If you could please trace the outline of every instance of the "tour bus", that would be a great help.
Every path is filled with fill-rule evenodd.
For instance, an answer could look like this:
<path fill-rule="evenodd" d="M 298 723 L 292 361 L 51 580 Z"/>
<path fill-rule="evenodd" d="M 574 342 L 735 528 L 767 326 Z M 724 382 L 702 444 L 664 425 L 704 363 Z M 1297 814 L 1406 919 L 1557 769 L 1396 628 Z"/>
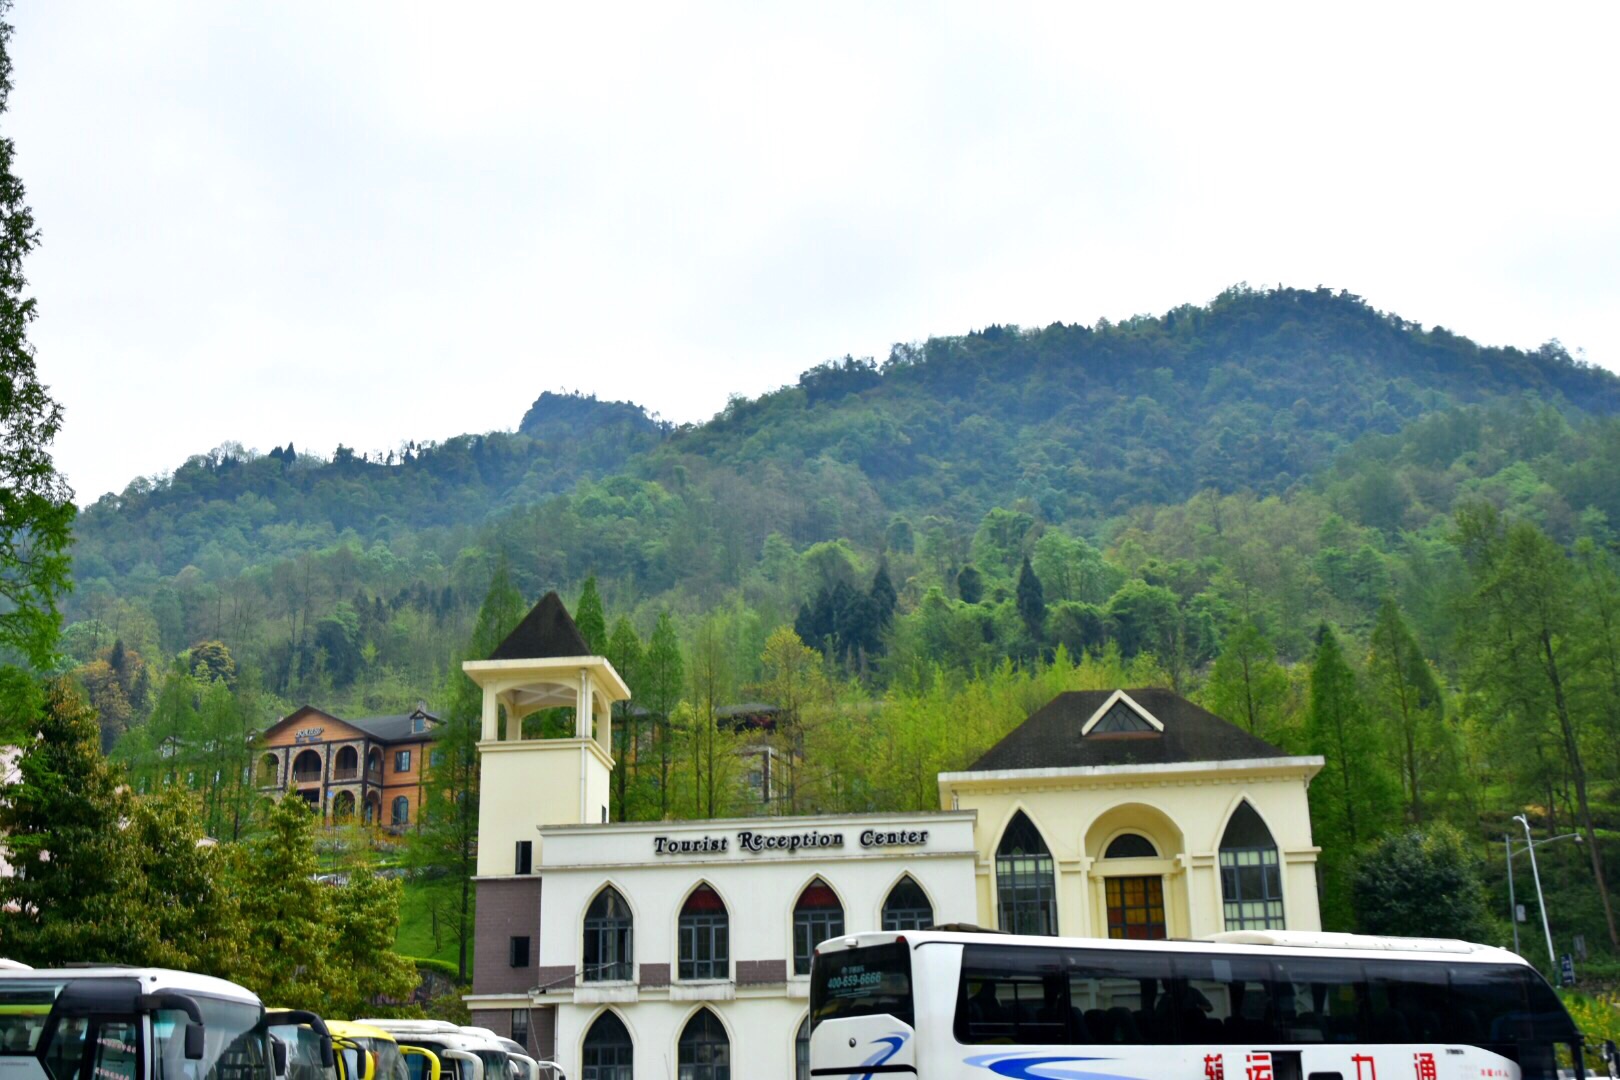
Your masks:
<path fill-rule="evenodd" d="M 336 1020 L 328 1022 L 338 1059 L 343 1068 L 343 1080 L 412 1080 L 413 1075 L 425 1080 L 441 1080 L 441 1064 L 436 1054 L 424 1048 L 401 1044 L 388 1032 L 368 1024 Z M 417 1066 L 413 1068 L 407 1062 L 414 1062 Z"/>
<path fill-rule="evenodd" d="M 1558 1080 L 1558 1048 L 1566 1046 L 1575 1077 L 1584 1078 L 1580 1034 L 1551 988 L 1523 958 L 1499 949 L 1455 941 L 1276 931 L 1228 932 L 1201 940 L 1155 941 L 1043 938 L 984 932 L 860 933 L 825 941 L 815 949 L 810 985 L 810 1075 L 872 1079 L 882 1074 L 913 1074 L 928 1080 L 1004 1077 L 1059 1080 Z"/>
<path fill-rule="evenodd" d="M 492 1037 L 470 1034 L 448 1021 L 426 1020 L 362 1019 L 359 1023 L 379 1028 L 393 1036 L 401 1043 L 430 1050 L 441 1060 L 445 1080 L 509 1080 L 510 1064 L 505 1050 Z M 409 1059 L 411 1080 L 425 1080 L 414 1059 Z"/>
<path fill-rule="evenodd" d="M 511 1080 L 549 1080 L 542 1071 L 545 1067 L 535 1059 L 529 1056 L 522 1045 L 514 1040 L 500 1035 L 491 1029 L 483 1027 L 462 1025 L 461 1030 L 465 1033 L 491 1040 L 501 1047 L 507 1055 L 509 1066 L 508 1074 Z"/>
<path fill-rule="evenodd" d="M 332 1063 L 332 1051 L 319 1018 L 307 1013 L 268 1012 L 254 994 L 231 982 L 207 976 L 153 968 L 99 967 L 36 969 L 9 963 L 0 966 L 0 1077 L 4 1080 L 273 1080 L 288 1073 L 288 1046 L 270 1037 L 271 1025 L 309 1023 L 317 1034 L 317 1056 L 326 1066 Z"/>

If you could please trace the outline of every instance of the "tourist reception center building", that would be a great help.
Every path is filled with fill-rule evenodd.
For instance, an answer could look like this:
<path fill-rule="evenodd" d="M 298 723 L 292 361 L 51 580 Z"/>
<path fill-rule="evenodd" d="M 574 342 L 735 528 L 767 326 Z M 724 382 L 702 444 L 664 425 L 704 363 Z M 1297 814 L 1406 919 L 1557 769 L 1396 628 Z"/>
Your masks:
<path fill-rule="evenodd" d="M 938 777 L 941 810 L 925 812 L 610 824 L 611 707 L 630 693 L 607 659 L 591 654 L 556 594 L 548 594 L 488 659 L 463 665 L 483 691 L 475 965 L 469 1004 L 475 1023 L 507 1033 L 578 1080 L 714 1080 L 805 1077 L 809 953 L 824 938 L 863 931 L 964 923 L 1025 933 L 1134 938 L 1189 937 L 1247 928 L 1320 929 L 1307 788 L 1323 759 L 1292 756 L 1164 689 L 1061 693 L 965 770 Z M 576 727 L 569 738 L 525 739 L 522 717 L 557 705 L 573 707 Z"/>

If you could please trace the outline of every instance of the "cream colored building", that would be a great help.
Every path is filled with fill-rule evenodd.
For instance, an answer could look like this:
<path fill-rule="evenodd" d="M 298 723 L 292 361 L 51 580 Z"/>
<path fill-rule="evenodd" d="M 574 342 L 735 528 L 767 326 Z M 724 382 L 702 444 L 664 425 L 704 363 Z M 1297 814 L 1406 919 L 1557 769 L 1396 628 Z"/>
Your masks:
<path fill-rule="evenodd" d="M 1061 694 L 964 772 L 940 775 L 941 812 L 610 824 L 611 705 L 630 693 L 607 660 L 591 655 L 557 596 L 549 593 L 488 659 L 463 665 L 484 691 L 474 988 L 466 1000 L 475 1022 L 511 1036 L 581 1080 L 782 1078 L 805 1076 L 809 957 L 817 942 L 848 933 L 964 922 L 1036 933 L 1105 937 L 1191 936 L 1247 927 L 1319 928 L 1306 788 L 1322 759 L 1292 757 L 1166 690 Z M 524 738 L 523 717 L 560 704 L 574 707 L 576 721 L 567 738 Z"/>
<path fill-rule="evenodd" d="M 1095 937 L 1195 937 L 1234 928 L 1320 929 L 1307 784 L 1323 765 L 1321 757 L 1293 757 L 1165 689 L 1061 693 L 965 771 L 939 775 L 942 807 L 977 812 L 977 905 L 983 925 L 1001 929 Z"/>

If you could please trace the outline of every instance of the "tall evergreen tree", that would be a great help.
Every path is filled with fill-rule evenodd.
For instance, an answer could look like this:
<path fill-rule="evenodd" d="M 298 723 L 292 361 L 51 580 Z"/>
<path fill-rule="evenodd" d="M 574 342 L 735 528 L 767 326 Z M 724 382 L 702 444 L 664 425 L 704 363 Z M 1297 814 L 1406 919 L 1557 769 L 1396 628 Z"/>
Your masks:
<path fill-rule="evenodd" d="M 332 889 L 317 880 L 319 865 L 314 844 L 319 819 L 313 807 L 297 794 L 290 794 L 266 803 L 261 829 L 244 844 L 238 855 L 233 882 L 249 938 L 244 944 L 240 979 L 266 999 L 285 1007 L 326 1011 L 339 976 L 329 965 L 337 935 Z"/>
<path fill-rule="evenodd" d="M 1325 757 L 1326 764 L 1311 786 L 1311 809 L 1314 840 L 1323 848 L 1323 894 L 1321 898 L 1324 927 L 1349 930 L 1352 922 L 1349 893 L 1355 857 L 1364 844 L 1380 836 L 1391 822 L 1398 797 L 1383 764 L 1376 727 L 1368 717 L 1355 676 L 1331 627 L 1322 623 L 1311 671 L 1310 705 L 1306 723 L 1310 750 Z"/>
<path fill-rule="evenodd" d="M 608 637 L 604 610 L 598 589 L 596 576 L 592 574 L 585 579 L 574 616 L 577 628 L 591 650 L 591 655 L 605 655 Z"/>
<path fill-rule="evenodd" d="M 654 738 L 658 753 L 659 773 L 659 818 L 667 817 L 670 810 L 670 775 L 674 750 L 671 726 L 671 717 L 680 699 L 685 680 L 685 666 L 672 620 L 667 611 L 660 613 L 647 649 L 642 668 L 644 699 L 654 725 Z"/>
<path fill-rule="evenodd" d="M 1251 733 L 1272 738 L 1288 693 L 1288 675 L 1276 661 L 1273 645 L 1252 619 L 1245 619 L 1227 635 L 1220 654 L 1211 668 L 1204 692 L 1205 701 L 1214 713 L 1241 724 Z"/>
<path fill-rule="evenodd" d="M 447 679 L 442 725 L 429 758 L 423 801 L 418 811 L 417 829 L 410 837 L 407 855 L 412 866 L 427 873 L 443 909 L 450 913 L 452 934 L 457 942 L 459 977 L 467 979 L 473 928 L 473 877 L 476 867 L 479 762 L 477 745 L 481 737 L 482 691 L 461 669 L 462 660 L 486 659 L 524 617 L 523 599 L 511 581 L 510 570 L 503 558 L 496 568 L 469 641 L 453 663 Z"/>
<path fill-rule="evenodd" d="M 37 966 L 57 966 L 71 962 L 140 963 L 153 953 L 153 922 L 134 903 L 140 891 L 139 866 L 125 829 L 132 806 L 120 772 L 101 755 L 98 719 L 68 681 L 59 678 L 47 687 L 42 708 L 33 723 L 35 735 L 23 748 L 17 764 L 18 777 L 0 800 L 0 829 L 13 874 L 0 878 L 0 940 L 8 957 Z"/>
<path fill-rule="evenodd" d="M 62 424 L 62 410 L 38 376 L 34 352 L 26 332 L 36 315 L 35 299 L 23 295 L 26 284 L 22 265 L 40 238 L 21 182 L 14 173 L 15 147 L 12 138 L 0 136 L 0 554 L 0 663 L 15 656 L 37 670 L 48 667 L 55 653 L 59 626 L 58 599 L 70 586 L 68 551 L 75 512 L 71 490 L 56 468 L 49 449 Z M 8 53 L 12 26 L 0 21 L 0 116 L 8 109 L 13 66 Z M 0 1 L 0 19 L 9 12 L 9 0 Z"/>
<path fill-rule="evenodd" d="M 1372 701 L 1391 735 L 1395 759 L 1399 763 L 1408 820 L 1419 825 L 1425 818 L 1425 800 L 1434 794 L 1427 789 L 1431 770 L 1435 769 L 1444 753 L 1443 700 L 1436 677 L 1392 598 L 1383 600 L 1370 640 L 1368 674 Z"/>
<path fill-rule="evenodd" d="M 616 802 L 615 812 L 617 820 L 627 820 L 631 808 L 629 800 L 630 781 L 638 771 L 639 729 L 639 703 L 633 699 L 629 701 L 615 703 L 614 737 Z M 615 621 L 604 655 L 635 695 L 641 684 L 641 671 L 645 650 L 628 616 L 621 616 Z"/>
<path fill-rule="evenodd" d="M 1043 639 L 1046 609 L 1043 588 L 1031 565 L 1027 555 L 1022 562 L 1016 586 L 1016 606 L 1025 628 L 1031 639 L 1038 647 Z"/>

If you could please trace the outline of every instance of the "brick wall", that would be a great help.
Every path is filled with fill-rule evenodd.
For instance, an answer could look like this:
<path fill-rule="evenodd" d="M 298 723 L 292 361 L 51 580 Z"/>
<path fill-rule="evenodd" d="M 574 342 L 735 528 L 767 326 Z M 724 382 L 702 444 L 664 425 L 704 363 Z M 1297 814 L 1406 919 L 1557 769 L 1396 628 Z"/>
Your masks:
<path fill-rule="evenodd" d="M 738 985 L 758 985 L 781 984 L 786 982 L 787 962 L 783 960 L 749 961 L 738 960 L 736 966 L 736 981 Z"/>
<path fill-rule="evenodd" d="M 473 975 L 473 994 L 524 992 L 541 982 L 533 965 L 539 955 L 541 886 L 540 878 L 518 878 L 507 880 L 489 880 L 476 882 L 475 961 Z M 513 968 L 509 962 L 509 942 L 514 935 L 530 937 L 531 967 Z"/>
<path fill-rule="evenodd" d="M 671 966 L 667 963 L 658 964 L 642 963 L 639 965 L 640 985 L 647 987 L 660 987 L 669 985 Z"/>

